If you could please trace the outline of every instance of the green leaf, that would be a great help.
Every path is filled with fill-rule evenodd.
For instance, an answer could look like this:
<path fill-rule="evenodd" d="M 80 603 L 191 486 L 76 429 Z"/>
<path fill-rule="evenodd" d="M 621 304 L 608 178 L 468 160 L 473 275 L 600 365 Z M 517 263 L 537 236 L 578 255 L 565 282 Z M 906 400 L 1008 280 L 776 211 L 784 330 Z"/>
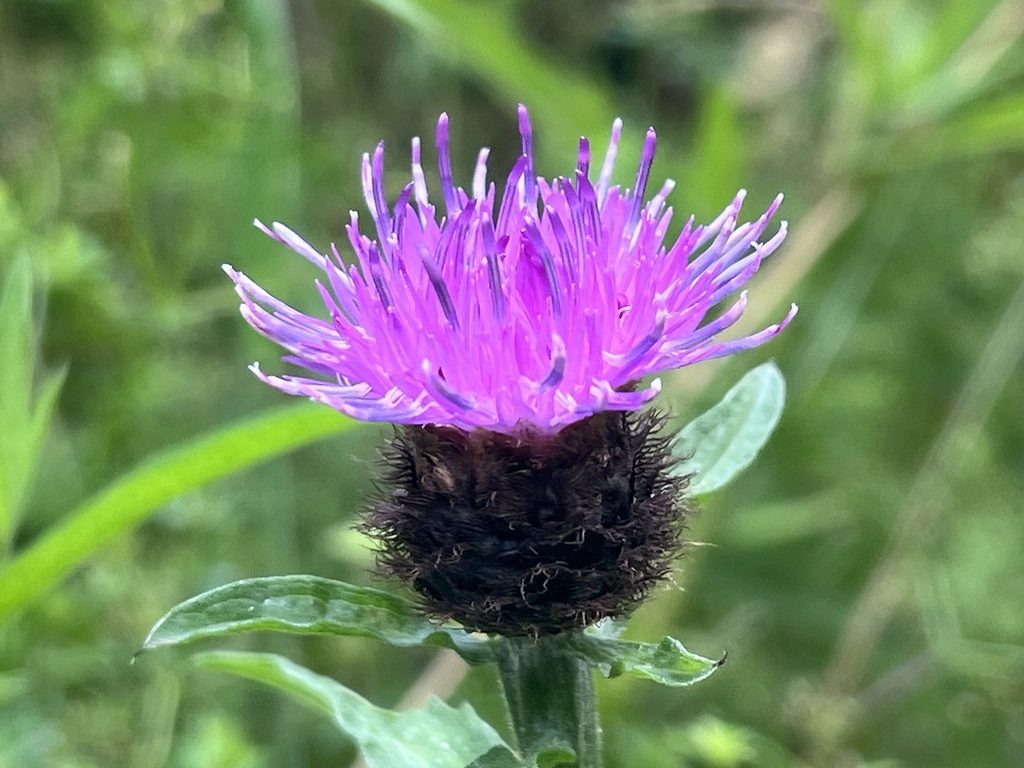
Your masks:
<path fill-rule="evenodd" d="M 37 467 L 44 443 L 57 403 L 59 394 L 66 378 L 67 370 L 65 366 L 47 377 L 37 390 L 29 427 L 25 439 L 25 449 L 30 458 L 31 467 Z M 34 481 L 34 472 L 32 476 Z"/>
<path fill-rule="evenodd" d="M 32 358 L 31 305 L 32 276 L 28 258 L 21 253 L 14 261 L 4 278 L 0 295 L 0 426 L 0 494 L 0 561 L 6 553 L 18 523 L 26 487 L 25 478 L 31 471 L 25 446 L 31 418 L 30 401 L 33 362 Z"/>
<path fill-rule="evenodd" d="M 577 756 L 573 750 L 563 748 L 553 747 L 553 748 L 541 750 L 535 757 L 533 764 L 536 768 L 569 768 L 578 765 Z"/>
<path fill-rule="evenodd" d="M 27 255 L 22 252 L 13 262 L 4 278 L 0 295 L 0 321 L 3 332 L 0 337 L 0 417 L 4 426 L 10 426 L 12 418 L 25 419 L 29 409 L 32 375 L 32 334 L 31 319 L 32 273 Z"/>
<path fill-rule="evenodd" d="M 267 630 L 309 634 L 327 634 L 370 637 L 396 647 L 425 646 L 450 648 L 456 651 L 468 662 L 478 664 L 493 660 L 492 643 L 484 637 L 472 635 L 457 627 L 437 625 L 425 617 L 403 598 L 378 590 L 312 576 L 292 575 L 247 579 L 216 588 L 179 604 L 158 621 L 144 642 L 142 650 L 182 644 L 205 638 L 251 631 Z"/>
<path fill-rule="evenodd" d="M 356 423 L 319 404 L 303 403 L 262 413 L 156 454 L 81 504 L 0 572 L 0 619 L 19 609 L 46 591 L 109 540 L 129 529 L 172 499 L 216 480 L 352 427 Z"/>
<path fill-rule="evenodd" d="M 589 631 L 584 632 L 566 633 L 566 652 L 588 661 L 610 679 L 624 674 L 673 687 L 688 686 L 705 679 L 721 666 L 725 659 L 714 661 L 689 652 L 678 640 L 667 636 L 658 644 L 611 639 Z"/>
<path fill-rule="evenodd" d="M 339 728 L 355 740 L 368 768 L 465 768 L 482 755 L 508 747 L 493 728 L 477 716 L 468 703 L 454 709 L 433 696 L 422 709 L 397 712 L 377 707 L 346 687 L 331 679 L 314 673 L 284 658 L 271 654 L 226 652 L 213 652 L 197 656 L 197 662 L 203 666 L 261 682 L 284 691 L 308 706 L 332 718 Z"/>
<path fill-rule="evenodd" d="M 693 495 L 703 495 L 723 487 L 751 463 L 765 444 L 778 423 L 783 408 L 785 396 L 785 381 L 774 363 L 768 362 L 749 371 L 725 396 L 719 403 L 684 427 L 678 435 L 674 449 L 676 454 L 686 458 L 679 471 L 694 474 L 689 490 Z"/>
<path fill-rule="evenodd" d="M 396 647 L 440 647 L 454 650 L 471 665 L 495 661 L 495 640 L 466 632 L 456 626 L 437 625 L 419 613 L 407 599 L 381 591 L 314 576 L 294 575 L 247 579 L 210 590 L 176 606 L 157 622 L 143 643 L 142 651 L 191 643 L 202 639 L 254 631 L 264 631 L 368 637 Z M 605 628 L 597 628 L 563 635 L 563 651 L 596 667 L 608 678 L 626 674 L 672 686 L 689 685 L 710 675 L 720 663 L 690 653 L 677 641 L 669 637 L 656 644 L 620 640 Z"/>
<path fill-rule="evenodd" d="M 14 261 L 5 277 L 0 295 L 0 426 L 0 502 L 0 563 L 4 562 L 19 524 L 37 473 L 40 455 L 64 378 L 64 370 L 49 376 L 34 394 L 34 372 L 36 365 L 35 343 L 32 324 L 32 273 L 28 256 L 22 251 Z"/>

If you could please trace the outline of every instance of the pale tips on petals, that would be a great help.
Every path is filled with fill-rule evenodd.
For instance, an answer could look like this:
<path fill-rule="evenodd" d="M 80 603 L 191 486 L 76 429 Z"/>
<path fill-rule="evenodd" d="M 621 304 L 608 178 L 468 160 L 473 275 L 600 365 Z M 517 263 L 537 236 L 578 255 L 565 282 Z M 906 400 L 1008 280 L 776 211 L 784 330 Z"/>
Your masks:
<path fill-rule="evenodd" d="M 412 171 L 415 199 L 422 205 L 427 205 L 429 202 L 424 172 L 421 163 L 421 143 L 419 137 L 414 137 L 411 142 L 412 167 Z"/>
<path fill-rule="evenodd" d="M 657 217 L 661 212 L 668 197 L 675 188 L 676 184 L 675 180 L 671 179 L 667 179 L 657 194 L 651 199 L 646 208 L 652 217 Z"/>
<path fill-rule="evenodd" d="M 697 347 L 737 322 L 745 310 L 747 303 L 747 292 L 743 291 L 740 295 L 738 300 L 727 310 L 712 321 L 685 335 L 680 339 L 663 346 L 660 352 L 659 360 L 670 358 L 681 353 L 685 350 Z"/>
<path fill-rule="evenodd" d="M 779 223 L 779 229 L 776 234 L 760 247 L 766 256 L 774 251 L 786 239 L 788 232 L 788 222 L 784 220 Z"/>
<path fill-rule="evenodd" d="M 258 218 L 254 218 L 253 225 L 255 226 L 268 236 L 276 240 L 277 238 L 273 231 L 264 224 Z"/>
<path fill-rule="evenodd" d="M 775 332 L 776 334 L 785 328 L 798 313 L 798 305 L 794 303 L 791 303 L 790 309 L 782 321 L 774 326 Z"/>
<path fill-rule="evenodd" d="M 390 217 L 383 187 L 383 141 L 377 146 L 371 162 L 370 154 L 362 154 L 361 173 L 361 183 L 365 204 L 374 222 L 378 238 L 382 240 L 387 236 L 390 226 Z"/>
<path fill-rule="evenodd" d="M 255 362 L 248 366 L 248 369 L 258 378 L 265 383 L 267 382 L 267 377 L 262 371 L 258 362 Z"/>
<path fill-rule="evenodd" d="M 448 128 L 449 120 L 447 113 L 442 113 L 438 122 L 436 136 L 436 147 L 438 154 L 438 165 L 441 185 L 447 213 L 450 218 L 458 209 L 458 202 L 453 183 L 450 155 L 449 130 Z"/>
<path fill-rule="evenodd" d="M 315 249 L 288 227 L 278 222 L 274 222 L 269 229 L 257 218 L 254 222 L 255 226 L 275 240 L 285 245 L 319 267 L 323 267 L 326 257 Z"/>
<path fill-rule="evenodd" d="M 486 183 L 487 161 L 489 154 L 489 148 L 482 148 L 479 152 L 472 182 L 472 190 L 474 199 L 483 201 L 486 197 Z"/>
<path fill-rule="evenodd" d="M 747 193 L 746 189 L 741 189 L 727 208 L 712 222 L 701 229 L 701 233 L 696 242 L 696 247 L 701 246 L 720 231 L 729 219 L 735 219 L 738 215 Z"/>
<path fill-rule="evenodd" d="M 796 314 L 798 309 L 796 304 L 792 304 L 788 313 L 779 323 L 769 326 L 761 331 L 746 337 L 703 347 L 697 347 L 679 355 L 668 358 L 665 362 L 673 367 L 680 367 L 727 356 L 759 346 L 763 344 L 776 336 L 786 327 Z"/>
<path fill-rule="evenodd" d="M 372 217 L 376 218 L 376 207 L 373 194 L 373 174 L 371 161 L 369 153 L 363 153 L 361 156 L 360 175 L 361 187 L 365 204 L 370 212 Z"/>
<path fill-rule="evenodd" d="M 616 118 L 612 125 L 611 135 L 600 174 L 595 187 L 599 205 L 603 206 L 607 195 L 614 167 L 623 124 L 621 119 Z"/>
<path fill-rule="evenodd" d="M 379 236 L 383 238 L 387 236 L 391 229 L 391 221 L 384 186 L 384 143 L 380 142 L 374 152 L 372 170 L 372 187 L 375 218 Z"/>

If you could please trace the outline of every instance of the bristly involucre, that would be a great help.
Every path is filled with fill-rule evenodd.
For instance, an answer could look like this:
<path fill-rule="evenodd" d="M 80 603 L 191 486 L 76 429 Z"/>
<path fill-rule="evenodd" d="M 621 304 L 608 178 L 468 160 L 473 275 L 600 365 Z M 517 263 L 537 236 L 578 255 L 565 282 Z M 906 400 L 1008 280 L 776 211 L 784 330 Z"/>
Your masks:
<path fill-rule="evenodd" d="M 616 121 L 597 179 L 592 182 L 590 142 L 581 138 L 575 172 L 550 183 L 535 175 L 530 124 L 526 110 L 518 109 L 522 151 L 500 194 L 486 180 L 487 150 L 481 150 L 469 191 L 453 185 L 449 155 L 448 117 L 441 115 L 436 140 L 443 203 L 440 215 L 428 199 L 417 138 L 412 143 L 412 179 L 389 209 L 383 186 L 383 144 L 363 160 L 362 181 L 374 236 L 362 235 L 355 212 L 346 230 L 356 263 L 348 267 L 334 246 L 326 256 L 282 224 L 256 225 L 324 271 L 326 280 L 316 283 L 326 308 L 326 319 L 307 316 L 270 295 L 243 274 L 225 265 L 243 301 L 242 312 L 251 326 L 289 351 L 284 360 L 305 368 L 314 376 L 266 375 L 255 364 L 252 369 L 263 381 L 287 393 L 313 398 L 357 419 L 518 433 L 549 434 L 602 411 L 636 411 L 661 389 L 658 379 L 641 389 L 630 385 L 649 374 L 727 355 L 759 345 L 779 333 L 796 312 L 795 305 L 780 323 L 738 340 L 718 341 L 718 335 L 737 321 L 746 305 L 745 292 L 722 313 L 709 320 L 711 309 L 742 287 L 785 237 L 785 222 L 774 235 L 761 240 L 781 195 L 755 223 L 738 223 L 743 191 L 710 225 L 695 226 L 691 216 L 673 242 L 665 242 L 673 212 L 665 200 L 675 183 L 667 181 L 650 200 L 643 202 L 655 151 L 655 131 L 647 132 L 642 158 L 632 190 L 610 185 L 622 124 Z"/>
<path fill-rule="evenodd" d="M 399 577 L 416 591 L 425 610 L 436 617 L 456 620 L 468 629 L 510 635 L 545 635 L 581 628 L 606 617 L 623 615 L 633 609 L 668 571 L 680 548 L 680 536 L 689 506 L 682 496 L 688 479 L 672 471 L 676 464 L 666 438 L 655 435 L 661 419 L 650 412 L 606 412 L 572 424 L 551 437 L 537 434 L 516 437 L 482 429 L 468 432 L 449 427 L 400 426 L 384 453 L 386 469 L 362 528 L 378 542 L 378 561 L 384 574 Z"/>

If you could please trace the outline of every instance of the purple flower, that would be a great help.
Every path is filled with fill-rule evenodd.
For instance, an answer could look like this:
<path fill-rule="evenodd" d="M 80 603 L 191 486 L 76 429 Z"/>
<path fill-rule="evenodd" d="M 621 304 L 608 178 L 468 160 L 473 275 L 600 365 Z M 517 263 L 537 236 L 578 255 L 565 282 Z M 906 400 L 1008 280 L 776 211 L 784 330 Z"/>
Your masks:
<path fill-rule="evenodd" d="M 531 125 L 525 107 L 519 106 L 522 153 L 509 174 L 500 200 L 486 178 L 487 148 L 480 151 L 469 191 L 453 185 L 449 152 L 448 116 L 440 116 L 436 137 L 443 206 L 440 218 L 428 198 L 417 138 L 412 141 L 412 179 L 389 210 L 383 186 L 383 143 L 363 159 L 362 183 L 375 237 L 362 234 L 354 211 L 346 231 L 357 263 L 347 267 L 335 246 L 324 255 L 282 224 L 255 225 L 323 270 L 327 280 L 316 282 L 329 319 L 307 316 L 273 297 L 243 274 L 224 265 L 242 299 L 241 313 L 255 329 L 290 352 L 284 358 L 319 377 L 265 375 L 256 364 L 251 368 L 261 380 L 289 394 L 307 396 L 360 420 L 431 424 L 513 433 L 527 428 L 547 434 L 602 410 L 637 410 L 660 391 L 659 379 L 642 388 L 636 383 L 645 375 L 728 355 L 760 345 L 783 330 L 796 312 L 795 304 L 781 322 L 744 338 L 719 342 L 718 335 L 738 320 L 746 304 L 745 292 L 724 312 L 708 320 L 711 309 L 746 283 L 786 236 L 785 222 L 769 239 L 760 240 L 782 198 L 781 194 L 756 222 L 737 224 L 744 191 L 710 225 L 695 227 L 691 216 L 674 242 L 664 242 L 674 212 L 665 202 L 675 183 L 668 180 L 648 202 L 643 202 L 657 139 L 649 129 L 634 187 L 624 190 L 610 184 L 622 126 L 617 119 L 596 183 L 590 180 L 591 153 L 588 139 L 580 138 L 577 167 L 571 177 L 548 182 L 534 173 Z"/>

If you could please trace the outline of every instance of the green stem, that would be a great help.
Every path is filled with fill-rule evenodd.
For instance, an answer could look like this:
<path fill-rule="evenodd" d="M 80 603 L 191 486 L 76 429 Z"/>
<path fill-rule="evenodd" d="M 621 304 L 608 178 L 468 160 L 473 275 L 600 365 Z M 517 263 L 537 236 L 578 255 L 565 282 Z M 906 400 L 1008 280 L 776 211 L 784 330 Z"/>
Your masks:
<path fill-rule="evenodd" d="M 601 768 L 601 738 L 591 665 L 566 651 L 568 635 L 538 638 L 505 638 L 499 647 L 498 667 L 519 751 L 530 764 L 546 750 L 572 749 L 576 754 L 576 768 Z"/>

